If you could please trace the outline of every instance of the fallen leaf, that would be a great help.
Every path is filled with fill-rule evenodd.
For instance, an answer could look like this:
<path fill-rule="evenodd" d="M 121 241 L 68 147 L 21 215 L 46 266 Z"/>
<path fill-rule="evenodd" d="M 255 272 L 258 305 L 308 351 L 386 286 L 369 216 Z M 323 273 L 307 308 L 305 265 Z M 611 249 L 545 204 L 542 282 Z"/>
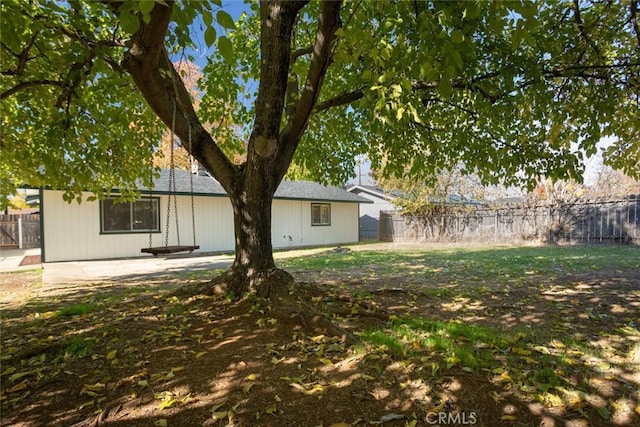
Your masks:
<path fill-rule="evenodd" d="M 11 393 L 23 390 L 27 388 L 28 386 L 28 384 L 26 380 L 22 382 L 17 384 L 7 391 L 10 393 Z"/>
<path fill-rule="evenodd" d="M 450 368 L 458 364 L 461 360 L 456 356 L 451 356 L 446 359 L 447 363 L 447 367 Z"/>
<path fill-rule="evenodd" d="M 212 418 L 215 420 L 221 420 L 227 417 L 228 415 L 228 411 L 218 411 L 212 413 Z"/>
<path fill-rule="evenodd" d="M 517 348 L 512 348 L 512 353 L 519 355 L 528 356 L 532 354 L 531 350 L 519 348 L 515 347 Z"/>
<path fill-rule="evenodd" d="M 548 348 L 544 346 L 538 345 L 539 346 L 534 346 L 533 349 L 543 354 L 549 354 L 551 353 L 549 349 Z"/>
<path fill-rule="evenodd" d="M 563 407 L 564 405 L 564 401 L 558 396 L 552 393 L 547 393 L 545 396 L 545 401 L 546 401 L 548 405 L 555 407 Z"/>
<path fill-rule="evenodd" d="M 79 406 L 78 410 L 81 410 L 86 407 L 93 406 L 95 404 L 95 400 L 91 400 L 84 403 Z"/>
<path fill-rule="evenodd" d="M 223 407 L 226 403 L 227 402 L 222 402 L 222 403 L 215 405 L 211 408 L 210 407 L 210 412 L 217 412 L 219 408 Z"/>
<path fill-rule="evenodd" d="M 18 368 L 12 367 L 8 367 L 10 368 L 6 368 L 0 375 L 3 376 L 9 375 L 15 373 L 17 369 Z"/>
<path fill-rule="evenodd" d="M 400 414 L 391 413 L 382 416 L 379 421 L 382 423 L 384 423 L 395 420 L 400 420 L 405 418 L 405 416 Z"/>
<path fill-rule="evenodd" d="M 154 422 L 154 426 L 159 427 L 167 427 L 168 423 L 166 419 L 159 419 Z"/>
<path fill-rule="evenodd" d="M 117 352 L 117 350 L 113 350 L 108 353 L 107 352 L 106 358 L 107 360 L 111 360 L 115 359 Z"/>
<path fill-rule="evenodd" d="M 87 391 L 98 392 L 104 390 L 106 386 L 104 383 L 96 382 L 98 383 L 92 384 L 84 384 L 82 391 Z"/>
<path fill-rule="evenodd" d="M 10 382 L 16 382 L 17 380 L 29 375 L 33 374 L 33 371 L 25 371 L 17 373 L 16 373 L 10 376 L 9 379 Z"/>
<path fill-rule="evenodd" d="M 501 418 L 501 420 L 508 421 L 513 421 L 517 420 L 517 416 L 511 415 L 503 415 Z"/>
<path fill-rule="evenodd" d="M 326 358 L 322 358 L 318 359 L 325 365 L 328 366 L 332 366 L 334 365 L 332 361 L 330 359 Z"/>
<path fill-rule="evenodd" d="M 161 410 L 165 409 L 170 408 L 178 402 L 176 399 L 170 398 L 166 400 L 164 400 L 159 404 L 158 409 Z"/>

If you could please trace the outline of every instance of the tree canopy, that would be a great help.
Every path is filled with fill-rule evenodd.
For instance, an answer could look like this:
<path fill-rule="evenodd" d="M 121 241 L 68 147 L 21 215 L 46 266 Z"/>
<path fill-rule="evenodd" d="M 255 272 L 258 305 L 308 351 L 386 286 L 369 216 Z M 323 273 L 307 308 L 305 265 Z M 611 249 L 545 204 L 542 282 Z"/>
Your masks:
<path fill-rule="evenodd" d="M 637 1 L 577 2 L 348 2 L 323 11 L 323 2 L 299 2 L 291 29 L 289 64 L 282 77 L 287 86 L 284 110 L 276 122 L 281 133 L 296 112 L 309 125 L 297 146 L 294 162 L 324 181 L 343 182 L 352 172 L 357 154 L 367 154 L 375 167 L 391 175 L 409 168 L 412 173 L 428 177 L 443 165 L 461 163 L 487 181 L 533 182 L 538 175 L 579 177 L 581 156 L 593 153 L 600 138 L 611 134 L 617 140 L 607 151 L 606 162 L 637 177 L 640 159 L 639 126 L 640 38 Z M 16 184 L 49 185 L 66 189 L 70 197 L 85 189 L 101 194 L 113 187 L 133 188 L 136 181 L 145 176 L 163 128 L 128 74 L 125 56 L 136 48 L 135 40 L 159 28 L 161 45 L 171 58 L 189 57 L 202 39 L 210 47 L 200 84 L 202 100 L 198 115 L 201 122 L 212 122 L 226 116 L 239 126 L 212 128 L 212 141 L 229 157 L 244 149 L 264 102 L 258 104 L 258 90 L 267 68 L 260 52 L 274 35 L 261 30 L 260 12 L 266 13 L 279 2 L 261 6 L 253 3 L 236 23 L 219 2 L 183 1 L 95 2 L 15 1 L 2 2 L 2 179 L 2 194 L 10 194 Z M 334 40 L 321 56 L 313 53 L 330 13 L 333 20 Z M 166 31 L 153 14 L 160 9 L 168 9 Z M 313 59 L 326 61 L 325 67 L 317 67 L 316 83 L 310 80 Z"/>

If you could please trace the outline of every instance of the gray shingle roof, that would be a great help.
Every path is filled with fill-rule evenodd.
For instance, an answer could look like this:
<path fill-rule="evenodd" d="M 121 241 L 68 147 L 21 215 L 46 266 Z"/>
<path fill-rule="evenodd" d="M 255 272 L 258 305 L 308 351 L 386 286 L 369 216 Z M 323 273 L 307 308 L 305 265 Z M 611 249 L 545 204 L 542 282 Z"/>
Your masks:
<path fill-rule="evenodd" d="M 280 199 L 311 200 L 362 203 L 372 203 L 369 200 L 334 186 L 326 186 L 318 183 L 307 181 L 282 181 L 273 198 Z M 193 180 L 193 194 L 201 196 L 213 196 L 226 197 L 227 193 L 217 181 L 210 176 L 197 174 L 192 176 Z M 190 171 L 175 169 L 176 194 L 190 194 Z M 163 169 L 159 177 L 154 180 L 154 185 L 152 192 L 156 194 L 165 194 L 169 192 L 169 170 Z M 142 194 L 148 193 L 148 188 L 138 187 Z"/>

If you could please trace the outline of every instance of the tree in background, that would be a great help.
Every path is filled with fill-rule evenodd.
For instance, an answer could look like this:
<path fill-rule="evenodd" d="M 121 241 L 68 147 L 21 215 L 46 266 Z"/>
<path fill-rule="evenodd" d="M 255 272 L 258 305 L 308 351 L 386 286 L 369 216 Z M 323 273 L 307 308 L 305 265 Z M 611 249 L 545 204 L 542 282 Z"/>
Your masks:
<path fill-rule="evenodd" d="M 599 140 L 608 134 L 617 138 L 607 153 L 607 162 L 631 175 L 640 175 L 639 117 L 640 45 L 637 1 L 603 2 L 482 2 L 418 1 L 406 2 L 266 1 L 250 4 L 250 12 L 235 23 L 218 1 L 30 1 L 0 2 L 2 21 L 2 129 L 1 192 L 7 194 L 22 182 L 65 189 L 67 199 L 77 198 L 85 188 L 102 198 L 113 186 L 134 194 L 136 180 L 145 178 L 163 127 L 172 127 L 183 142 L 192 133 L 191 155 L 223 185 L 230 199 L 235 219 L 236 257 L 231 268 L 219 282 L 238 295 L 253 288 L 265 296 L 292 278 L 274 265 L 271 241 L 271 202 L 292 161 L 315 173 L 317 180 L 344 182 L 353 169 L 356 156 L 364 153 L 386 177 L 405 173 L 432 182 L 444 165 L 463 164 L 462 172 L 477 175 L 483 182 L 533 185 L 537 176 L 580 178 L 582 152 L 593 153 Z M 186 48 L 197 45 L 199 35 L 216 50 L 207 57 L 199 90 L 203 93 L 199 111 L 172 59 Z M 228 116 L 239 127 L 207 129 L 205 124 Z"/>
<path fill-rule="evenodd" d="M 27 204 L 25 196 L 22 194 L 18 193 L 10 197 L 10 199 L 7 206 L 13 209 L 18 210 L 28 209 L 29 205 Z"/>
<path fill-rule="evenodd" d="M 547 178 L 540 180 L 536 186 L 526 199 L 528 203 L 536 206 L 541 204 L 562 206 L 565 205 L 572 205 L 581 202 L 586 202 L 589 193 L 588 189 L 585 185 L 574 180 L 555 180 Z"/>
<path fill-rule="evenodd" d="M 632 196 L 640 197 L 640 181 L 624 174 L 623 172 L 605 166 L 601 168 L 595 181 L 591 187 L 589 192 L 592 198 L 596 199 L 613 198 L 618 198 L 620 199 Z"/>
<path fill-rule="evenodd" d="M 466 211 L 483 200 L 485 193 L 485 188 L 477 177 L 463 174 L 458 166 L 447 169 L 441 169 L 433 180 L 428 181 L 417 179 L 407 173 L 403 177 L 377 178 L 378 182 L 387 193 L 395 195 L 393 202 L 401 214 L 420 226 L 419 235 L 430 240 L 446 240 L 449 235 L 448 224 L 447 220 L 453 215 Z"/>

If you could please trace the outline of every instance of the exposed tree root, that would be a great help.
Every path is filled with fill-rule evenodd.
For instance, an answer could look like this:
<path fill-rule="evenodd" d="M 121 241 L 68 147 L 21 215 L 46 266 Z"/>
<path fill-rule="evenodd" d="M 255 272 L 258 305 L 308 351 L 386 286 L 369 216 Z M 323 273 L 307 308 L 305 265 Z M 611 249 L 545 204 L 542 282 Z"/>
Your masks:
<path fill-rule="evenodd" d="M 210 281 L 184 287 L 173 293 L 177 296 L 188 296 L 200 294 L 205 295 L 220 295 L 231 294 L 236 297 L 240 297 L 254 291 L 258 297 L 266 299 L 273 299 L 286 296 L 289 292 L 289 288 L 294 282 L 293 277 L 287 272 L 283 270 L 275 268 L 262 272 L 253 272 L 246 269 L 235 267 L 231 267 L 230 269 Z"/>
<path fill-rule="evenodd" d="M 355 299 L 347 295 L 340 295 L 332 297 L 323 289 L 319 286 L 306 283 L 297 283 L 292 286 L 286 298 L 280 298 L 272 308 L 271 314 L 280 319 L 296 322 L 307 331 L 314 333 L 322 333 L 329 336 L 339 337 L 346 343 L 350 345 L 358 341 L 357 337 L 334 321 L 324 313 L 311 304 L 312 299 L 325 296 L 332 302 L 347 302 L 351 307 L 335 307 L 328 306 L 325 310 L 329 316 L 334 315 L 346 317 L 356 315 L 362 318 L 372 318 L 383 322 L 389 319 L 388 314 L 372 304 L 365 301 Z"/>
<path fill-rule="evenodd" d="M 349 345 L 355 344 L 358 340 L 354 335 L 334 322 L 330 320 L 322 313 L 305 304 L 305 305 L 298 304 L 297 306 L 280 306 L 273 308 L 270 314 L 277 318 L 295 322 L 302 326 L 306 331 L 316 333 L 320 332 L 328 336 L 338 337 Z"/>
<path fill-rule="evenodd" d="M 303 283 L 296 283 L 289 273 L 280 269 L 272 269 L 265 272 L 252 274 L 232 268 L 211 281 L 188 286 L 177 291 L 173 294 L 181 297 L 199 294 L 208 295 L 220 295 L 231 294 L 237 297 L 253 292 L 260 298 L 268 302 L 271 315 L 284 321 L 296 323 L 310 333 L 321 333 L 329 336 L 338 337 L 350 345 L 358 341 L 357 337 L 342 327 L 321 311 L 314 307 L 313 299 L 320 297 L 327 297 L 329 301 L 349 304 L 349 308 L 343 304 L 339 307 L 327 307 L 325 311 L 330 315 L 341 316 L 345 317 L 355 315 L 360 317 L 371 318 L 384 322 L 388 320 L 388 314 L 380 309 L 373 303 L 357 299 L 349 295 L 343 294 L 330 296 L 326 290 L 315 284 Z"/>
<path fill-rule="evenodd" d="M 127 413 L 130 407 L 134 407 L 140 403 L 139 399 L 132 400 L 127 397 L 118 399 L 108 408 L 106 408 L 92 416 L 72 425 L 71 427 L 93 427 L 106 425 L 110 417 L 112 419 L 119 416 L 122 411 L 125 415 Z"/>

